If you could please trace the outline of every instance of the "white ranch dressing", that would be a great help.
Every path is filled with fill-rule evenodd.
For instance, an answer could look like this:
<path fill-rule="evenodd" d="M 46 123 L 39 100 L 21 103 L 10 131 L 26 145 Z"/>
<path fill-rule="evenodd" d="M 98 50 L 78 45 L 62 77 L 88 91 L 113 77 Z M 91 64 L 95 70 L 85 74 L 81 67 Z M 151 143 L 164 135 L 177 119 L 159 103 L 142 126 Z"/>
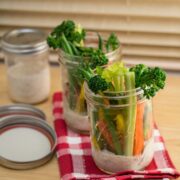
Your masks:
<path fill-rule="evenodd" d="M 37 64 L 31 63 L 19 63 L 15 65 L 12 65 L 14 66 L 8 68 L 8 79 L 9 91 L 11 98 L 15 100 L 16 101 L 26 103 L 31 103 L 31 104 L 39 102 L 46 99 L 48 97 L 50 90 L 50 76 L 49 67 L 36 63 Z"/>

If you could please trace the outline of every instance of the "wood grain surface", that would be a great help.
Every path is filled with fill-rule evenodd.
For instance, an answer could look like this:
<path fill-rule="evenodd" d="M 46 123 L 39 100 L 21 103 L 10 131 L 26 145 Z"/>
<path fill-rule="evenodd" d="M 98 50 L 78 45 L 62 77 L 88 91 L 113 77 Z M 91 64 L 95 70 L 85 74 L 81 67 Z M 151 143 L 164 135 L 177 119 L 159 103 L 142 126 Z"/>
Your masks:
<path fill-rule="evenodd" d="M 157 96 L 153 100 L 153 105 L 154 115 L 162 135 L 163 135 L 166 143 L 166 146 L 175 165 L 178 170 L 180 170 L 180 75 L 173 75 L 168 75 L 166 87 L 163 91 L 159 92 Z M 60 178 L 57 161 L 56 156 L 51 161 L 41 167 L 29 170 L 13 170 L 5 168 L 0 166 L 0 180 L 59 180 Z M 53 126 L 53 119 L 51 111 L 52 111 L 52 96 L 53 92 L 61 90 L 60 79 L 60 68 L 56 66 L 51 66 L 51 92 L 48 100 L 40 104 L 35 105 L 46 113 L 47 117 L 49 123 Z M 3 105 L 11 104 L 13 103 L 9 97 L 7 89 L 6 70 L 4 64 L 0 64 L 0 106 Z"/>

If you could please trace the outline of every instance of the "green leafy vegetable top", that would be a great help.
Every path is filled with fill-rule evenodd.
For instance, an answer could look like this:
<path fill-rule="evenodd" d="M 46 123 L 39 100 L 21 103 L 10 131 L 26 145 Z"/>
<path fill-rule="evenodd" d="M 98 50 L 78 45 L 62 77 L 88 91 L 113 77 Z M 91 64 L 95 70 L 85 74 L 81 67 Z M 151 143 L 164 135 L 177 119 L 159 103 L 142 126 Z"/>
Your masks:
<path fill-rule="evenodd" d="M 92 69 L 96 68 L 98 66 L 102 66 L 108 63 L 108 60 L 104 53 L 99 49 L 87 48 L 79 48 L 81 56 L 86 57 L 88 57 L 89 61 L 89 64 Z"/>
<path fill-rule="evenodd" d="M 148 67 L 143 64 L 139 64 L 135 66 L 131 68 L 130 67 L 130 71 L 133 71 L 135 74 L 135 83 L 136 87 L 141 87 L 144 91 L 144 95 L 148 98 L 155 96 L 157 91 L 164 88 L 165 84 L 166 77 L 166 73 L 161 69 L 158 67 L 152 68 Z"/>
<path fill-rule="evenodd" d="M 116 35 L 114 34 L 116 33 L 111 33 L 105 45 L 106 46 L 106 50 L 107 52 L 117 49 L 119 46 L 119 41 Z"/>
<path fill-rule="evenodd" d="M 119 47 L 119 42 L 117 36 L 113 33 L 110 35 L 106 43 L 102 43 L 104 42 L 102 38 L 98 32 L 97 35 L 98 39 L 98 43 L 97 47 L 86 47 L 84 42 L 86 35 L 86 31 L 79 24 L 75 24 L 72 20 L 66 20 L 56 27 L 54 29 L 48 37 L 47 40 L 48 45 L 54 49 L 60 49 L 64 51 L 66 53 L 70 55 L 75 56 L 82 57 L 83 60 L 85 56 L 89 58 L 88 59 L 90 67 L 94 69 L 95 67 L 104 65 L 108 63 L 108 59 L 105 55 L 105 52 L 102 52 L 106 50 L 106 52 L 112 51 Z"/>
<path fill-rule="evenodd" d="M 152 68 L 146 66 L 142 64 L 137 65 L 129 69 L 125 67 L 124 66 L 122 62 L 117 62 L 113 64 L 103 69 L 104 68 L 98 67 L 96 69 L 96 73 L 88 66 L 90 65 L 86 65 L 86 67 L 81 67 L 80 66 L 79 71 L 82 76 L 88 83 L 89 87 L 94 93 L 97 93 L 101 92 L 101 93 L 106 90 L 115 91 L 122 91 L 126 90 L 126 78 L 129 72 L 130 73 L 134 73 L 135 79 L 135 86 L 136 88 L 140 87 L 144 92 L 144 96 L 149 99 L 151 97 L 155 96 L 156 92 L 164 88 L 165 85 L 166 75 L 164 71 L 158 67 Z"/>
<path fill-rule="evenodd" d="M 89 64 L 81 64 L 81 67 L 80 65 L 77 71 L 78 76 L 83 79 L 87 82 L 90 89 L 95 93 L 101 92 L 107 90 L 109 86 L 109 83 L 103 78 L 99 75 L 96 75 L 92 69 L 90 68 Z"/>
<path fill-rule="evenodd" d="M 51 33 L 49 37 L 48 35 L 47 41 L 48 45 L 53 48 L 55 49 L 58 48 L 62 48 L 62 35 L 64 35 L 68 41 L 72 43 L 77 46 L 83 46 L 83 41 L 85 37 L 85 31 L 79 24 L 77 25 L 71 20 L 66 20 L 68 21 L 63 21 L 61 24 L 54 28 L 54 29 Z"/>

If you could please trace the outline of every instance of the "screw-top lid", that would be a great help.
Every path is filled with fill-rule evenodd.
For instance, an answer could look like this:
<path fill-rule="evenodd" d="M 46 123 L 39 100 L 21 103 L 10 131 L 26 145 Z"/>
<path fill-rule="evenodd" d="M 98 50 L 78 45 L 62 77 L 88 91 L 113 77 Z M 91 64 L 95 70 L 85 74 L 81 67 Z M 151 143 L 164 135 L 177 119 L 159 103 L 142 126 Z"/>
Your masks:
<path fill-rule="evenodd" d="M 0 165 L 10 168 L 17 169 L 28 169 L 36 167 L 41 165 L 45 163 L 50 160 L 54 152 L 56 145 L 56 136 L 54 130 L 43 120 L 39 118 L 31 116 L 15 115 L 7 116 L 0 119 Z"/>
<path fill-rule="evenodd" d="M 28 54 L 35 53 L 49 49 L 46 41 L 47 34 L 44 32 L 38 29 L 16 29 L 11 31 L 10 31 L 5 34 L 2 39 L 2 47 L 4 51 L 16 53 L 21 54 Z"/>
<path fill-rule="evenodd" d="M 7 116 L 14 115 L 25 115 L 34 116 L 40 118 L 44 120 L 46 119 L 46 114 L 45 116 L 44 112 L 39 109 L 34 107 L 35 106 L 24 104 L 11 104 L 13 105 L 0 106 L 0 118 Z"/>

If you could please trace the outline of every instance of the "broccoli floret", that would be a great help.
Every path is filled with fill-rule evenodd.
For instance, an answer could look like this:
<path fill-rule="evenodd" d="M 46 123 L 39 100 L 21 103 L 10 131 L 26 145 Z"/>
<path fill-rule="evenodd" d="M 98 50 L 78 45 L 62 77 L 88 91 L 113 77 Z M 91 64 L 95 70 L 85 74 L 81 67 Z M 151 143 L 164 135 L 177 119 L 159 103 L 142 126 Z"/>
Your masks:
<path fill-rule="evenodd" d="M 118 48 L 119 46 L 119 41 L 116 35 L 114 34 L 116 33 L 111 33 L 105 45 L 106 47 L 106 51 L 109 52 L 110 50 L 114 50 Z"/>
<path fill-rule="evenodd" d="M 85 57 L 85 58 L 88 57 L 87 60 L 90 66 L 90 67 L 94 69 L 96 66 L 100 66 L 104 65 L 108 63 L 108 59 L 107 58 L 101 49 L 95 49 L 92 47 L 85 47 L 83 43 L 84 43 L 85 35 L 86 34 L 84 29 L 79 25 L 70 20 L 66 20 L 68 21 L 63 21 L 61 24 L 54 28 L 54 29 L 47 39 L 47 42 L 49 46 L 55 49 L 59 48 L 63 50 L 65 52 L 71 55 L 75 55 Z"/>
<path fill-rule="evenodd" d="M 102 76 L 96 75 L 94 76 L 93 77 L 89 79 L 88 85 L 91 90 L 95 93 L 98 93 L 99 91 L 102 92 L 108 89 L 109 85 L 106 81 L 106 80 L 101 77 Z"/>
<path fill-rule="evenodd" d="M 88 48 L 80 48 L 81 54 L 84 57 L 88 57 L 88 61 L 89 65 L 92 69 L 96 68 L 98 66 L 106 65 L 108 63 L 108 59 L 102 51 L 103 50 L 98 49 Z"/>
<path fill-rule="evenodd" d="M 79 67 L 77 71 L 78 77 L 84 80 L 86 80 L 87 83 L 90 89 L 95 93 L 98 93 L 96 92 L 107 90 L 109 86 L 109 83 L 103 78 L 99 75 L 96 75 L 92 69 L 90 68 L 89 64 L 86 64 L 82 63 Z"/>
<path fill-rule="evenodd" d="M 64 34 L 64 35 L 68 37 L 69 36 L 73 33 L 71 32 L 74 32 L 75 27 L 75 23 L 71 20 L 65 20 L 67 21 L 63 21 L 60 25 L 56 26 L 52 32 L 51 33 L 52 36 L 57 37 L 61 36 L 62 34 L 63 32 Z"/>
<path fill-rule="evenodd" d="M 57 40 L 52 36 L 48 36 L 47 38 L 47 42 L 50 48 L 51 47 L 55 49 L 58 47 Z"/>
<path fill-rule="evenodd" d="M 148 71 L 148 67 L 146 65 L 142 64 L 139 64 L 135 66 L 131 68 L 130 67 L 130 71 L 133 71 L 135 74 L 135 81 L 136 87 L 140 87 L 141 83 L 142 85 L 141 81 L 143 74 L 147 72 Z"/>
<path fill-rule="evenodd" d="M 133 71 L 135 74 L 135 83 L 136 87 L 141 87 L 144 91 L 144 95 L 149 99 L 151 97 L 155 96 L 156 92 L 160 91 L 159 90 L 164 88 L 165 84 L 166 77 L 166 73 L 161 69 L 159 67 L 151 68 L 146 66 L 142 64 L 139 64 L 134 67 L 130 68 L 130 71 Z"/>
<path fill-rule="evenodd" d="M 47 44 L 48 42 L 49 47 L 53 47 L 54 49 L 58 48 L 62 48 L 63 41 L 61 44 L 60 42 L 61 38 L 60 38 L 63 34 L 66 37 L 67 41 L 71 42 L 72 43 L 77 46 L 81 46 L 85 37 L 85 31 L 80 25 L 76 25 L 73 21 L 69 20 L 65 21 L 64 20 L 61 24 L 54 28 L 54 29 L 48 37 L 47 40 Z"/>
<path fill-rule="evenodd" d="M 107 64 L 108 62 L 108 60 L 104 53 L 99 49 L 95 50 L 94 49 L 90 57 L 91 58 L 90 61 L 90 65 L 92 69 L 93 67 L 93 69 L 97 66 L 101 66 Z"/>

